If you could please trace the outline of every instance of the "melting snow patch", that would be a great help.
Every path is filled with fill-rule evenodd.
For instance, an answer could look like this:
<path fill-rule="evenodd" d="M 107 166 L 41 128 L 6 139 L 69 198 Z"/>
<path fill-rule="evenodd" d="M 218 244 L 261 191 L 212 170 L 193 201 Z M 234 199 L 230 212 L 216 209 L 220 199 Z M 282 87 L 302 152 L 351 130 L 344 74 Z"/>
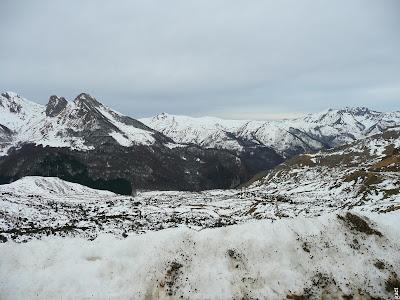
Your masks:
<path fill-rule="evenodd" d="M 167 148 L 172 149 L 179 147 L 183 147 L 187 146 L 185 144 L 171 143 L 167 143 L 165 144 L 164 144 Z"/>

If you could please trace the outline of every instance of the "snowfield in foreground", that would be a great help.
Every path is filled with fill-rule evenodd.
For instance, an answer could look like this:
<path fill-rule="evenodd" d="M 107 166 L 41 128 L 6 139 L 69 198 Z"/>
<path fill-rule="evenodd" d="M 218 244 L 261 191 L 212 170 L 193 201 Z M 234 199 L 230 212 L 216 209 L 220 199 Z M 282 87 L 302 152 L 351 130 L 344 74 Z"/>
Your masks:
<path fill-rule="evenodd" d="M 212 190 L 195 193 L 174 191 L 160 191 L 144 192 L 134 196 L 124 196 L 105 191 L 96 190 L 74 183 L 67 182 L 57 178 L 31 176 L 0 186 L 0 242 L 9 241 L 24 242 L 49 236 L 82 237 L 93 241 L 101 233 L 111 233 L 120 238 L 132 233 L 138 234 L 170 228 L 185 226 L 196 230 L 244 223 L 257 219 L 277 220 L 281 218 L 306 217 L 314 217 L 349 209 L 355 206 L 361 211 L 386 212 L 398 209 L 400 201 L 400 196 L 396 194 L 383 197 L 376 196 L 368 201 L 362 201 L 362 195 L 356 195 L 359 188 L 354 182 L 345 182 L 335 187 L 338 181 L 342 181 L 339 171 L 334 173 L 337 178 L 331 178 L 330 173 L 308 169 L 301 170 L 293 169 L 297 172 L 302 172 L 302 181 L 300 185 L 287 176 L 274 177 L 268 186 L 256 187 L 239 190 Z M 400 173 L 389 182 L 397 185 L 390 188 L 397 187 Z M 379 188 L 384 191 L 385 186 L 375 187 L 374 192 Z"/>
<path fill-rule="evenodd" d="M 42 240 L 33 240 L 27 243 L 17 243 L 11 242 L 0 244 L 0 294 L 2 299 L 58 299 L 61 294 L 63 299 L 270 299 L 322 299 L 372 299 L 393 299 L 395 287 L 399 285 L 398 273 L 400 268 L 400 230 L 396 223 L 400 215 L 399 211 L 383 214 L 349 211 L 338 214 L 328 214 L 314 218 L 287 218 L 273 221 L 267 220 L 254 221 L 250 223 L 200 231 L 184 228 L 167 229 L 142 235 L 133 235 L 121 240 L 112 235 L 102 234 L 94 241 L 78 238 L 49 237 Z"/>

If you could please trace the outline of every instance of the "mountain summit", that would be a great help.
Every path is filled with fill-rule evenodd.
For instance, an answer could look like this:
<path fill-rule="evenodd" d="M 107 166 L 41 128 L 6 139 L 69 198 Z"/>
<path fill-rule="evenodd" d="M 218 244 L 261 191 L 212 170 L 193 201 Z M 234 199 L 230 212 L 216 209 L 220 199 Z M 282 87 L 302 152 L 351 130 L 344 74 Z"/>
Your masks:
<path fill-rule="evenodd" d="M 62 97 L 60 98 L 54 95 L 52 96 L 51 96 L 47 105 L 46 106 L 46 112 L 45 110 L 46 116 L 52 117 L 56 117 L 59 113 L 65 109 L 68 103 L 68 101 L 64 98 Z"/>

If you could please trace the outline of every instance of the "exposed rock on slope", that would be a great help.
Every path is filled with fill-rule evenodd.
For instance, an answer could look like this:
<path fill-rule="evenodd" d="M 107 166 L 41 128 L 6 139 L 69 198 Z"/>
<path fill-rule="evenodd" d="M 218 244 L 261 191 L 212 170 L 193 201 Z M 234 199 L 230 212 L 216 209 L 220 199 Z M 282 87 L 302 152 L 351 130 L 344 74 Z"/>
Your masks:
<path fill-rule="evenodd" d="M 262 191 L 272 195 L 279 195 L 295 199 L 319 199 L 324 202 L 333 198 L 346 200 L 353 199 L 353 205 L 367 206 L 381 212 L 400 209 L 400 166 L 399 162 L 400 138 L 400 127 L 386 129 L 383 133 L 361 140 L 348 145 L 329 150 L 324 150 L 314 153 L 301 154 L 289 160 L 272 170 L 264 177 L 250 184 L 249 189 Z"/>

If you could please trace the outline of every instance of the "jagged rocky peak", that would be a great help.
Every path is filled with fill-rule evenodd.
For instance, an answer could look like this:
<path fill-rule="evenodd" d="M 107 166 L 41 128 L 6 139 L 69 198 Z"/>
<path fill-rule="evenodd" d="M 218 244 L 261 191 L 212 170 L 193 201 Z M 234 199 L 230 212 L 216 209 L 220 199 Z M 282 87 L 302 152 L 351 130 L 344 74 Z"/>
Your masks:
<path fill-rule="evenodd" d="M 77 110 L 77 117 L 82 118 L 83 118 L 84 123 L 97 122 L 96 120 L 100 120 L 101 119 L 106 120 L 106 119 L 102 114 L 98 112 L 98 108 L 102 107 L 100 102 L 99 102 L 93 97 L 86 93 L 81 93 L 73 101 L 76 106 Z"/>
<path fill-rule="evenodd" d="M 21 97 L 17 94 L 13 92 L 7 91 L 9 92 L 2 93 L 1 96 L 2 96 L 8 100 L 9 104 L 5 106 L 8 106 L 9 107 L 9 111 L 12 113 L 17 113 L 21 112 L 22 108 L 21 104 L 19 102 L 18 104 L 18 99 L 21 99 Z M 4 105 L 0 98 L 0 105 L 3 106 L 4 106 Z"/>
<path fill-rule="evenodd" d="M 350 113 L 356 116 L 363 116 L 371 113 L 371 111 L 366 107 L 346 107 L 342 110 L 345 112 Z"/>
<path fill-rule="evenodd" d="M 16 97 L 20 97 L 19 95 L 13 92 L 8 91 L 1 94 L 1 95 L 9 100 L 11 100 L 11 99 Z"/>
<path fill-rule="evenodd" d="M 10 97 L 8 93 L 6 91 L 5 93 L 1 93 L 1 96 L 5 98 L 10 99 Z M 1 103 L 1 98 L 0 101 Z"/>
<path fill-rule="evenodd" d="M 75 98 L 74 103 L 80 104 L 84 104 L 89 105 L 99 106 L 100 104 L 95 98 L 90 95 L 86 93 L 81 93 Z"/>
<path fill-rule="evenodd" d="M 57 116 L 60 112 L 64 110 L 68 103 L 68 101 L 63 97 L 57 97 L 56 95 L 52 95 L 49 100 L 48 104 L 46 106 L 46 112 L 45 110 L 46 116 L 54 117 Z"/>
<path fill-rule="evenodd" d="M 156 116 L 157 119 L 162 120 L 167 119 L 169 116 L 167 113 L 163 112 Z"/>

